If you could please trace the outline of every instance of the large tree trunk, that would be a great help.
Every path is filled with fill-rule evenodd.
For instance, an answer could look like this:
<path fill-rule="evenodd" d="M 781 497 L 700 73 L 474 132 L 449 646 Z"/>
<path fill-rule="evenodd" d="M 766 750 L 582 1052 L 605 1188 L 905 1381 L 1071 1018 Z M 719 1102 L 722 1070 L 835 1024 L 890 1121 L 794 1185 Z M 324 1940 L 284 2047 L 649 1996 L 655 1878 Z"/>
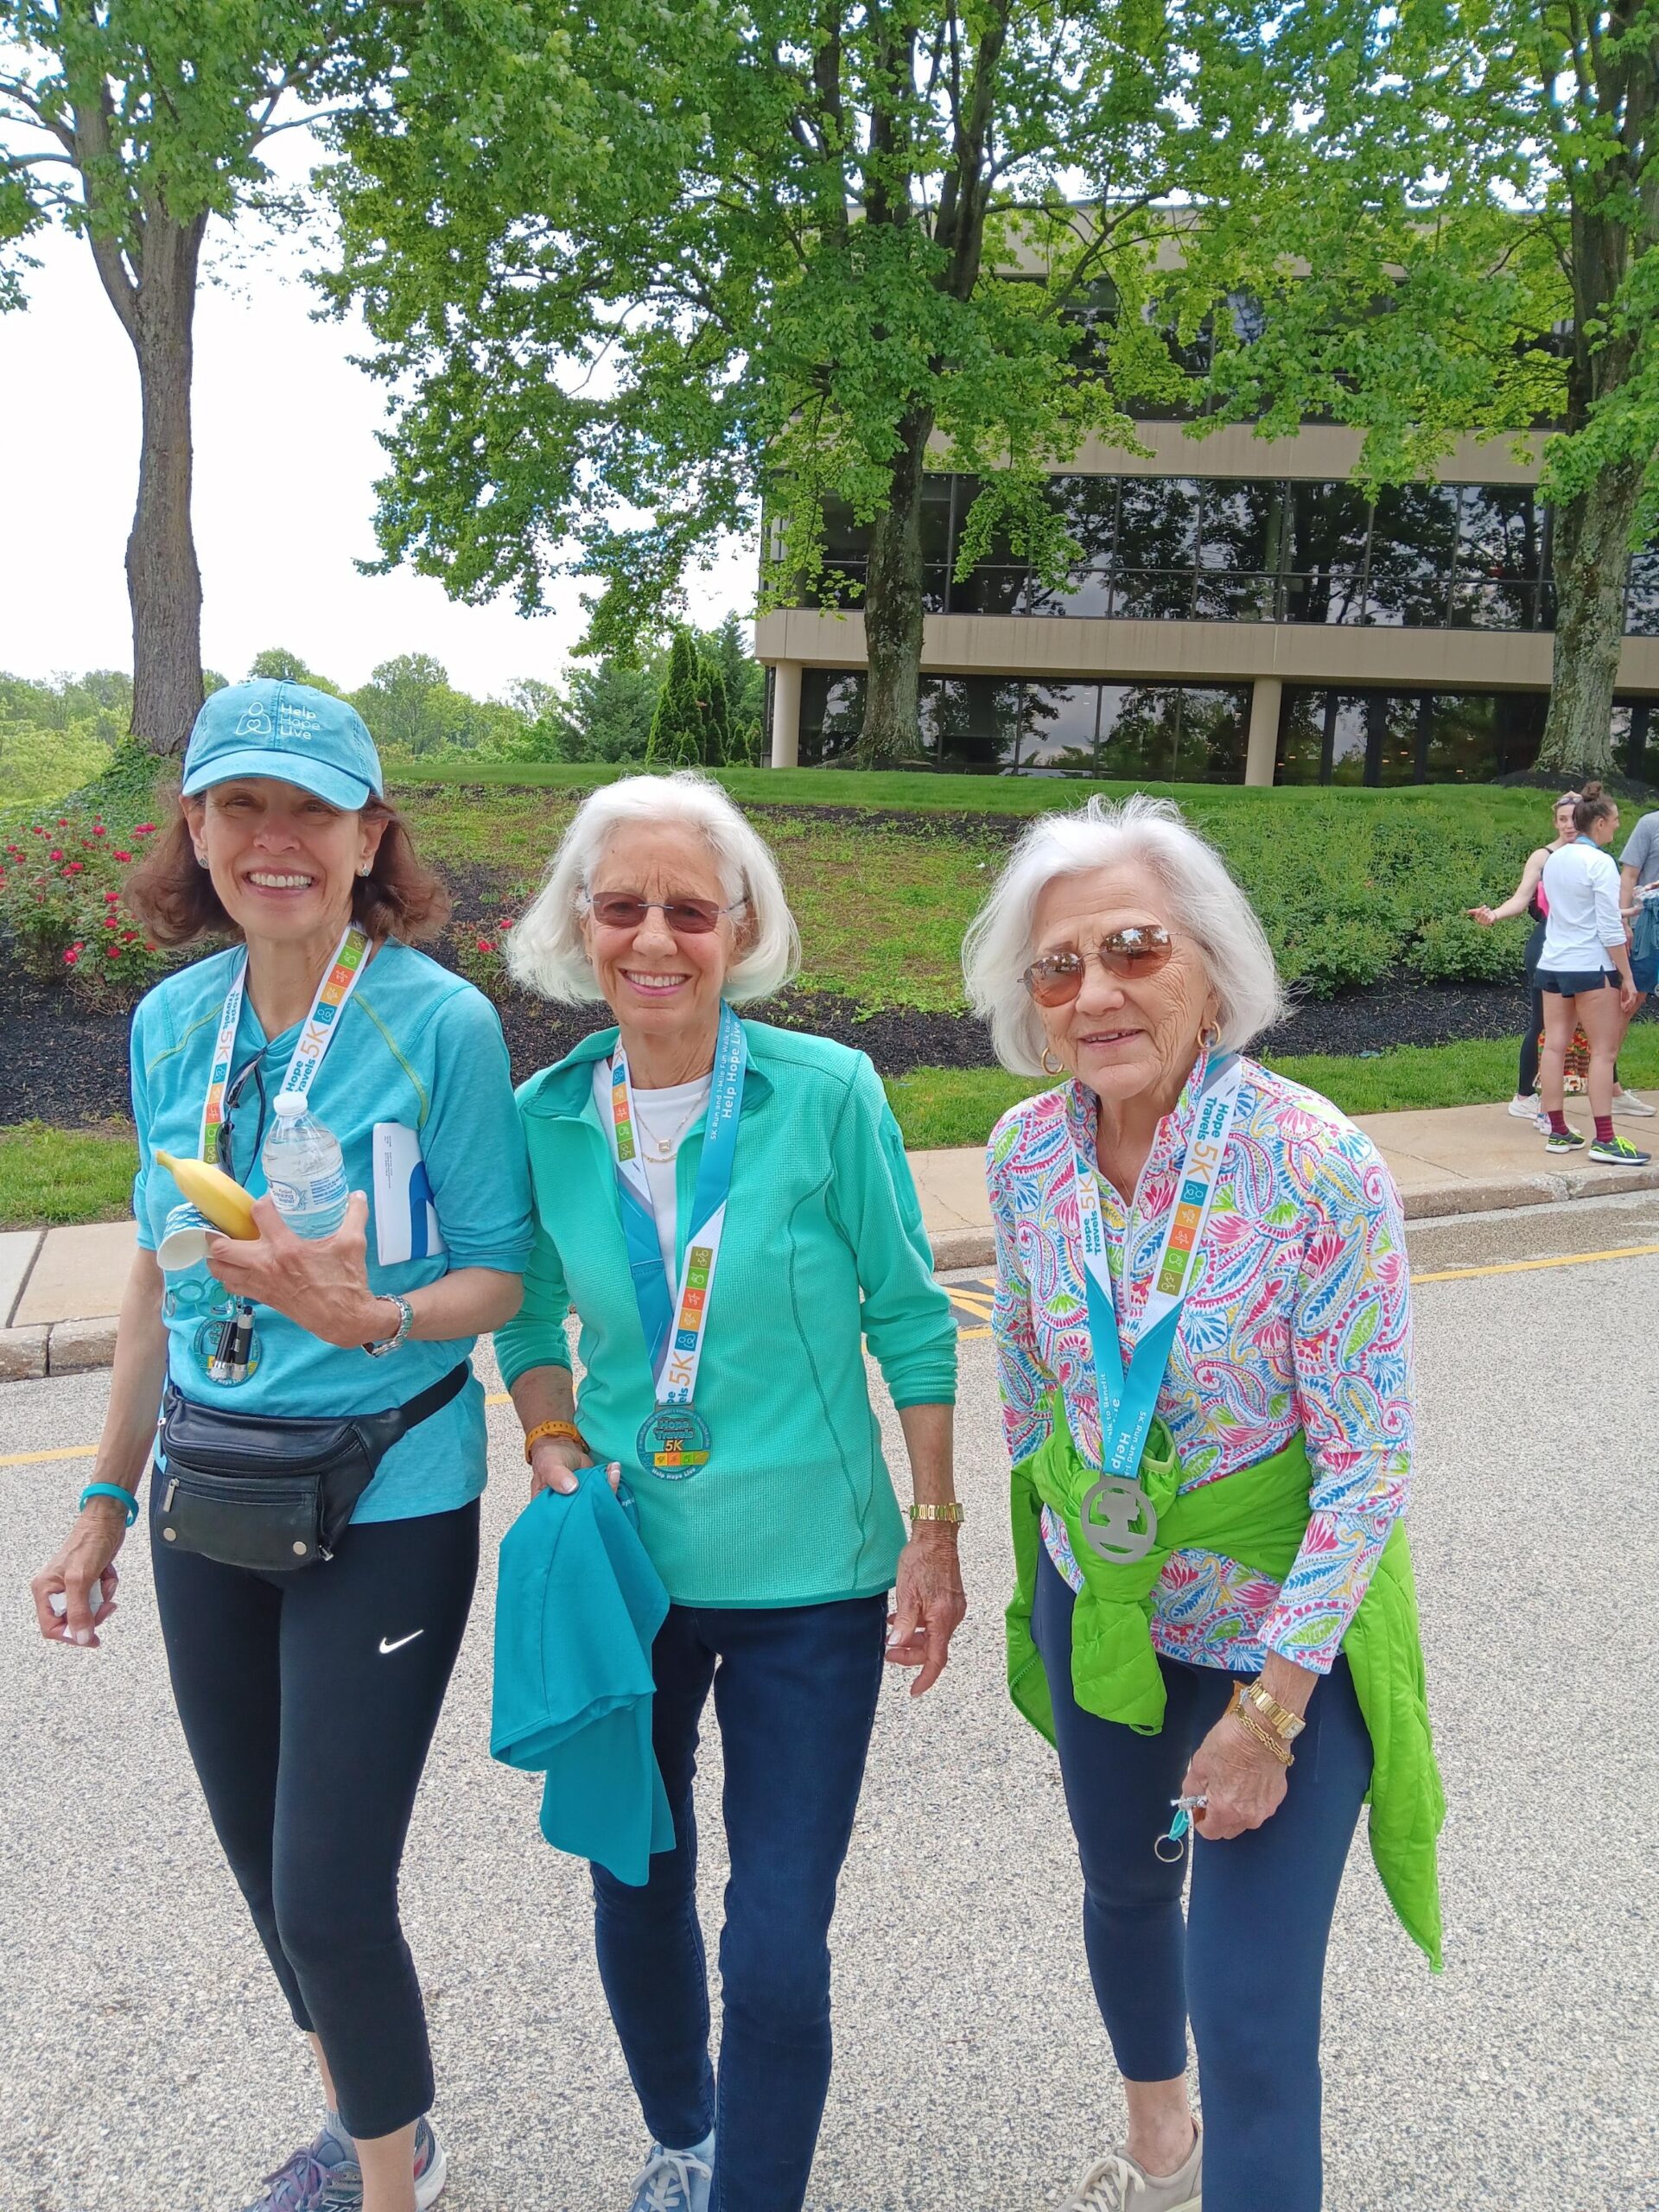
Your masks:
<path fill-rule="evenodd" d="M 142 400 L 142 437 L 137 506 L 125 556 L 133 630 L 134 677 L 133 734 L 160 756 L 181 753 L 203 698 L 200 643 L 201 588 L 191 524 L 193 322 L 200 250 L 206 218 L 182 226 L 154 212 L 145 222 L 141 276 L 132 296 L 131 337 L 138 364 Z"/>
<path fill-rule="evenodd" d="M 857 750 L 857 765 L 864 769 L 922 760 L 918 704 L 919 665 L 923 639 L 922 569 L 920 528 L 923 466 L 931 425 L 931 417 L 918 414 L 906 418 L 900 429 L 900 449 L 894 463 L 889 501 L 873 522 L 864 609 L 868 674 L 864 721 Z"/>
<path fill-rule="evenodd" d="M 1628 469 L 1610 469 L 1556 513 L 1553 564 L 1557 601 L 1550 705 L 1536 766 L 1571 778 L 1604 776 L 1611 765 L 1612 702 L 1622 645 L 1630 535 L 1640 493 L 1640 474 Z"/>

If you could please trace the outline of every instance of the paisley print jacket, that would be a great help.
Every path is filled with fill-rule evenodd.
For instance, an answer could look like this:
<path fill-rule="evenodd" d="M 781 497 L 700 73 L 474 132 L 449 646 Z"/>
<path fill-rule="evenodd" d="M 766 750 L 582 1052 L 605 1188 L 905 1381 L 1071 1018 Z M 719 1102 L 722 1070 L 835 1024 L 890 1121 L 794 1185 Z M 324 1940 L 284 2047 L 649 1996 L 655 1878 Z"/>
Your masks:
<path fill-rule="evenodd" d="M 1413 1432 L 1408 1274 L 1402 1214 L 1393 1180 L 1371 1141 L 1318 1094 L 1247 1060 L 1205 1236 L 1158 1405 L 1183 1463 L 1185 1489 L 1225 1478 L 1278 1451 L 1301 1429 L 1314 1472 L 1306 1540 L 1282 1587 L 1227 1559 L 1193 1550 L 1171 1554 L 1155 1592 L 1152 1636 L 1159 1650 L 1178 1661 L 1255 1672 L 1270 1649 L 1317 1672 L 1328 1671 L 1408 1490 Z M 1070 1083 L 1021 1103 L 997 1122 L 988 1147 L 988 1177 L 996 1236 L 997 1285 L 993 1319 L 1007 1444 L 1016 1462 L 1036 1448 L 1048 1430 L 1045 1398 L 1058 1385 L 1077 1446 L 1098 1465 L 1101 1421 L 1089 1338 L 1071 1156 L 1094 1159 L 1096 1097 Z M 1174 1109 L 1160 1124 L 1128 1214 L 1107 1179 L 1099 1179 L 1125 1363 L 1136 1336 L 1191 1129 L 1200 1061 Z M 1047 1549 L 1074 1590 L 1083 1582 L 1062 1524 L 1045 1516 Z"/>

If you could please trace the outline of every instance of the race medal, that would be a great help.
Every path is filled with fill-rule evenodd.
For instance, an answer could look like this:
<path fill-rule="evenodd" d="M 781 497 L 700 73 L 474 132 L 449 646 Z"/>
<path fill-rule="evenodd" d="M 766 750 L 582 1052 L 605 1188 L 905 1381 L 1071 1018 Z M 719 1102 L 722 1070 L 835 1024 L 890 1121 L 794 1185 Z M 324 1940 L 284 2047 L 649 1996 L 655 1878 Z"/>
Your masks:
<path fill-rule="evenodd" d="M 658 1405 L 639 1429 L 636 1446 L 641 1464 L 650 1472 L 665 1480 L 683 1480 L 697 1474 L 711 1457 L 712 1440 L 708 1425 L 690 1403 Z"/>
<path fill-rule="evenodd" d="M 1131 1565 L 1145 1557 L 1156 1541 L 1158 1521 L 1155 1508 L 1137 1482 L 1108 1474 L 1096 1482 L 1084 1497 L 1079 1516 L 1082 1535 L 1097 1557 L 1109 1565 Z"/>

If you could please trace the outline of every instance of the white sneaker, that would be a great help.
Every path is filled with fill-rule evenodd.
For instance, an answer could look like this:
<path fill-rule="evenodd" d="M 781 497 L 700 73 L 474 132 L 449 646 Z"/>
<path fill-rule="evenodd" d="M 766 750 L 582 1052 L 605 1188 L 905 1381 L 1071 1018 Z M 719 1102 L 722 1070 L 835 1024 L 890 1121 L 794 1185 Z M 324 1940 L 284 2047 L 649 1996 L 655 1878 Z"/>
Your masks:
<path fill-rule="evenodd" d="M 1611 1110 L 1614 1115 L 1632 1117 L 1653 1117 L 1657 1110 L 1654 1105 L 1627 1090 L 1622 1091 L 1613 1098 Z"/>
<path fill-rule="evenodd" d="M 675 2151 L 653 2142 L 647 2162 L 636 2181 L 629 2212 L 707 2212 L 712 2180 L 712 2168 L 701 2153 L 712 2152 L 713 2138 L 694 2150 Z"/>
<path fill-rule="evenodd" d="M 1114 2148 L 1084 2171 L 1054 2212 L 1202 2212 L 1202 2128 L 1197 2130 L 1192 2152 L 1179 2171 L 1168 2177 L 1151 2177 L 1122 2149 Z"/>
<path fill-rule="evenodd" d="M 1508 1103 L 1507 1112 L 1512 1117 L 1529 1120 L 1535 1120 L 1540 1111 L 1539 1101 L 1536 1095 L 1528 1096 L 1516 1095 Z"/>

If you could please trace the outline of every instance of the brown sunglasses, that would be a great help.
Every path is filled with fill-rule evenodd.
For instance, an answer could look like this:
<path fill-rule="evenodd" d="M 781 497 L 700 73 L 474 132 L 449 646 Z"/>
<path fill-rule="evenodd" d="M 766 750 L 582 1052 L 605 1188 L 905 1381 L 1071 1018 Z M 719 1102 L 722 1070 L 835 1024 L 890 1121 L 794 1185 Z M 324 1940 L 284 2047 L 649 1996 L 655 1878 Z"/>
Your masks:
<path fill-rule="evenodd" d="M 1157 973 L 1167 962 L 1173 949 L 1169 933 L 1160 925 L 1134 925 L 1113 931 L 1103 937 L 1092 953 L 1109 975 L 1123 982 Z M 1021 980 L 1033 1000 L 1040 1007 L 1053 1007 L 1075 1001 L 1082 988 L 1089 956 L 1072 949 L 1042 955 L 1024 970 Z"/>
<path fill-rule="evenodd" d="M 590 894 L 588 903 L 594 919 L 607 927 L 636 931 L 642 926 L 648 912 L 659 911 L 669 931 L 676 935 L 709 933 L 716 927 L 722 916 L 736 912 L 749 902 L 743 898 L 727 906 L 708 900 L 688 899 L 667 901 L 650 901 L 628 893 Z"/>

